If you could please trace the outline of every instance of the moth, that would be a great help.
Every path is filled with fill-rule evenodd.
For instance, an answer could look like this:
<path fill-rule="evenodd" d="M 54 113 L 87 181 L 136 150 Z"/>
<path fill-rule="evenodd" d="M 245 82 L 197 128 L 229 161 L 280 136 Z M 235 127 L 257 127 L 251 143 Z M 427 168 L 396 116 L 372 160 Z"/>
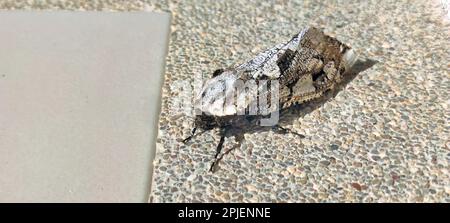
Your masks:
<path fill-rule="evenodd" d="M 336 39 L 327 35 L 320 29 L 313 27 L 308 27 L 296 34 L 288 42 L 279 44 L 258 54 L 253 58 L 242 64 L 224 69 L 217 69 L 204 84 L 201 90 L 194 100 L 194 107 L 198 110 L 190 136 L 183 141 L 187 142 L 194 137 L 197 130 L 204 132 L 219 127 L 221 137 L 216 149 L 216 153 L 209 171 L 214 171 L 217 164 L 222 157 L 218 157 L 222 150 L 225 138 L 229 132 L 238 129 L 246 129 L 261 125 L 262 121 L 273 114 L 297 104 L 301 104 L 320 97 L 340 83 L 343 77 L 357 59 L 356 53 L 350 47 Z M 302 136 L 273 122 L 272 127 L 278 131 L 289 132 Z M 254 90 L 249 93 L 249 89 Z"/>

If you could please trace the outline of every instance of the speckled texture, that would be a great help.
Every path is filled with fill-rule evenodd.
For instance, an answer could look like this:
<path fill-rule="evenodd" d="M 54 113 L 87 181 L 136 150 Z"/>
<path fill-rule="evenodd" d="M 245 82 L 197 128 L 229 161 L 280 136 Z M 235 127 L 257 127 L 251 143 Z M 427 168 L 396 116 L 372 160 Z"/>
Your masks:
<path fill-rule="evenodd" d="M 155 202 L 436 202 L 450 202 L 449 93 L 450 25 L 439 0 L 431 1 L 340 1 L 345 3 L 325 1 L 275 1 L 271 3 L 256 1 L 156 1 L 152 2 L 134 1 L 104 1 L 1 1 L 0 8 L 78 9 L 89 10 L 160 10 L 173 12 L 172 31 L 167 62 L 153 186 L 150 201 Z M 268 131 L 246 134 L 242 146 L 224 157 L 216 174 L 207 172 L 218 140 L 217 130 L 196 138 L 191 144 L 185 145 L 179 141 L 188 135 L 192 124 L 192 117 L 171 113 L 173 103 L 182 100 L 190 100 L 191 95 L 172 87 L 184 80 L 192 82 L 196 73 L 208 76 L 217 68 L 225 67 L 244 61 L 260 51 L 289 38 L 305 25 L 316 25 L 358 50 L 362 57 L 378 60 L 377 64 L 359 75 L 331 100 L 322 106 L 287 125 L 306 136 L 302 141 L 293 135 L 281 135 Z M 227 147 L 234 143 L 229 137 Z"/>

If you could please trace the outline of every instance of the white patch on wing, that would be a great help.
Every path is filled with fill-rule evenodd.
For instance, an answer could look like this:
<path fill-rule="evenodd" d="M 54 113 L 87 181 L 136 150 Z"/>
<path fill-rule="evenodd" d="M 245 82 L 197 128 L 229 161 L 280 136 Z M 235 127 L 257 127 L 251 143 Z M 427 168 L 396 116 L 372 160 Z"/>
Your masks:
<path fill-rule="evenodd" d="M 237 75 L 232 71 L 226 71 L 218 76 L 208 80 L 205 84 L 202 90 L 195 100 L 195 107 L 200 109 L 203 112 L 209 115 L 219 116 L 232 115 L 236 114 L 236 109 L 234 105 L 233 96 L 235 93 L 234 85 L 237 79 Z"/>

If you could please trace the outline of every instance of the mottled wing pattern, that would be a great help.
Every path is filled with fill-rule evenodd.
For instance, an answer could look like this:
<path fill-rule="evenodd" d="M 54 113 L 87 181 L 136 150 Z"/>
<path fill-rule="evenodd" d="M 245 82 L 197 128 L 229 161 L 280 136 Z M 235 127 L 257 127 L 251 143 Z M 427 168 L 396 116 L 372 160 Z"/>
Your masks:
<path fill-rule="evenodd" d="M 297 51 L 301 39 L 308 29 L 304 29 L 293 37 L 291 40 L 286 43 L 277 44 L 277 45 L 267 50 L 260 53 L 252 59 L 234 68 L 239 75 L 239 79 L 245 81 L 254 81 L 257 83 L 267 80 L 279 80 L 283 73 L 288 69 L 299 65 L 296 64 L 288 64 L 290 61 L 292 53 Z M 255 104 L 258 99 L 263 97 L 268 98 L 268 102 L 270 105 L 270 86 L 266 86 L 268 90 L 261 90 L 262 86 L 258 85 L 259 89 L 258 90 L 259 94 L 254 97 L 248 97 L 245 99 L 241 98 L 237 100 L 246 100 L 246 106 L 238 106 L 238 111 L 242 114 L 244 109 L 249 109 L 250 104 Z M 278 107 L 271 107 L 265 112 L 272 112 L 280 108 Z M 262 109 L 259 105 L 258 110 Z M 300 62 L 302 58 L 298 57 Z"/>
<path fill-rule="evenodd" d="M 300 41 L 299 50 L 295 53 L 296 57 L 300 58 L 296 64 L 296 68 L 292 68 L 293 72 L 285 72 L 282 76 L 281 80 L 283 88 L 281 91 L 284 97 L 281 97 L 282 108 L 286 108 L 294 104 L 305 102 L 322 96 L 328 90 L 333 89 L 335 85 L 341 81 L 344 74 L 352 65 L 356 59 L 356 54 L 346 45 L 334 38 L 326 35 L 321 30 L 314 28 L 310 28 Z"/>
<path fill-rule="evenodd" d="M 286 43 L 279 44 L 267 50 L 260 53 L 255 57 L 247 62 L 240 65 L 235 68 L 239 73 L 242 72 L 244 76 L 241 78 L 246 79 L 258 79 L 265 76 L 270 79 L 274 79 L 279 78 L 281 74 L 276 62 L 288 51 L 295 51 L 298 47 L 299 41 L 304 34 L 306 33 L 307 29 L 304 29 L 290 40 Z"/>
<path fill-rule="evenodd" d="M 260 54 L 256 57 L 248 62 L 237 67 L 244 71 L 241 75 L 242 79 L 267 80 L 278 80 L 280 87 L 280 98 L 281 108 L 285 108 L 295 104 L 305 102 L 321 96 L 328 90 L 333 88 L 335 84 L 340 82 L 344 73 L 355 60 L 355 56 L 349 47 L 332 37 L 326 35 L 320 30 L 316 28 L 306 28 L 296 35 L 287 43 L 278 45 Z M 272 93 L 268 91 L 259 94 L 258 97 L 266 97 Z"/>

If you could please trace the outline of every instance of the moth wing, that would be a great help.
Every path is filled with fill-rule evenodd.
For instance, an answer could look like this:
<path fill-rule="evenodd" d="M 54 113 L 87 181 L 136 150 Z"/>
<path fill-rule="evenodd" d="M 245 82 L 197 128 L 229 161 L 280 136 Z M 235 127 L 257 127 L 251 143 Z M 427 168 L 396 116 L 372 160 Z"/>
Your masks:
<path fill-rule="evenodd" d="M 253 58 L 246 62 L 237 66 L 236 69 L 238 71 L 247 72 L 251 72 L 257 70 L 261 67 L 262 67 L 265 62 L 270 58 L 274 56 L 281 49 L 286 45 L 284 44 L 277 44 L 277 45 L 258 54 Z"/>
<path fill-rule="evenodd" d="M 279 78 L 281 75 L 281 71 L 278 62 L 280 58 L 284 57 L 286 53 L 295 51 L 298 49 L 300 41 L 308 29 L 304 29 L 293 37 L 291 40 L 285 43 L 278 44 L 275 46 L 267 50 L 260 53 L 252 59 L 243 64 L 236 67 L 237 71 L 241 71 L 245 79 L 249 79 L 251 78 L 257 80 L 262 78 L 271 80 Z"/>
<path fill-rule="evenodd" d="M 261 80 L 277 80 L 281 75 L 280 65 L 278 63 L 281 58 L 286 56 L 286 54 L 294 52 L 298 49 L 300 41 L 308 29 L 304 29 L 293 37 L 291 40 L 285 43 L 278 44 L 271 48 L 260 53 L 250 60 L 236 67 L 236 71 L 241 74 L 241 79 L 248 81 L 252 81 L 261 83 Z M 279 99 L 272 98 L 273 94 L 270 91 L 279 91 L 279 86 L 275 86 L 276 90 L 271 87 L 275 84 L 271 83 L 270 85 L 263 85 L 259 84 L 256 89 L 257 95 L 251 94 L 244 98 L 238 96 L 238 102 L 241 102 L 241 106 L 237 106 L 237 112 L 241 114 L 247 110 L 246 113 L 254 114 L 256 109 L 257 112 L 266 114 L 277 111 L 279 108 L 279 104 L 274 102 L 279 102 Z M 265 98 L 266 102 L 267 102 L 265 106 L 261 106 L 257 99 Z M 255 91 L 254 87 L 252 90 Z"/>

